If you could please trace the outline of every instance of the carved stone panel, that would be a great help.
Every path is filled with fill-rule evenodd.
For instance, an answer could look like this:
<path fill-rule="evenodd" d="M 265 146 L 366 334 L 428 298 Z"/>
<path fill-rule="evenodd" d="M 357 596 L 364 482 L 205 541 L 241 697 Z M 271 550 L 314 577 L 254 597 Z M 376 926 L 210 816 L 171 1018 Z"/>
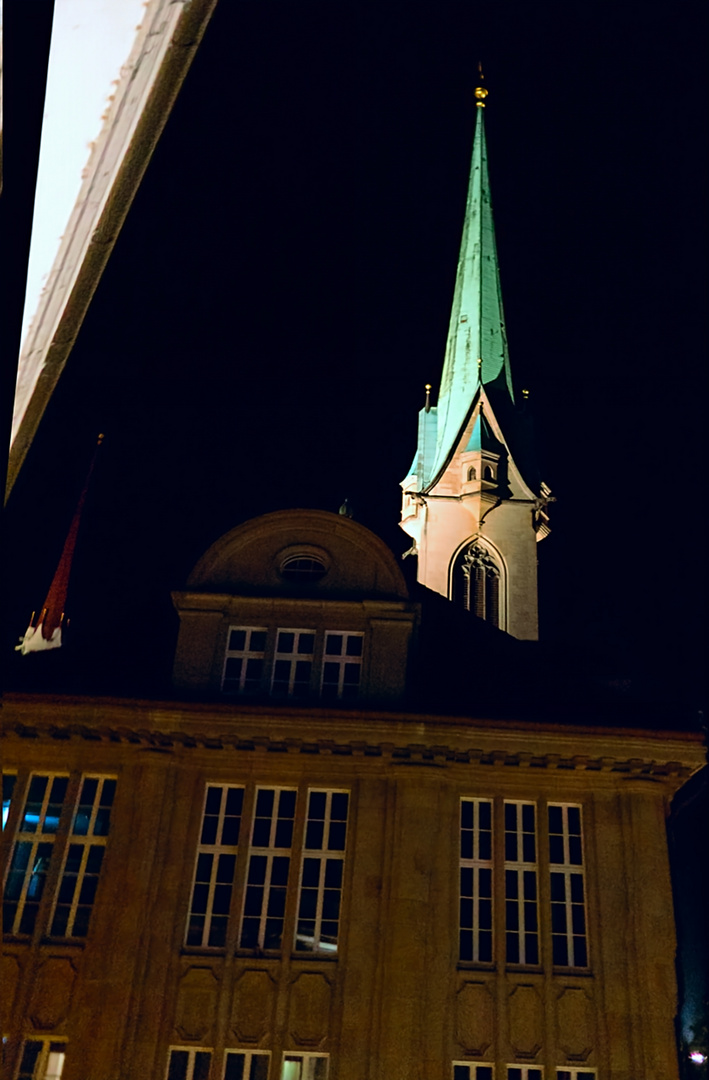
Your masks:
<path fill-rule="evenodd" d="M 268 972 L 263 970 L 247 970 L 240 975 L 235 983 L 231 1017 L 231 1027 L 236 1038 L 242 1043 L 257 1043 L 270 1031 L 275 987 L 274 980 Z"/>
<path fill-rule="evenodd" d="M 542 1002 L 538 991 L 534 986 L 520 985 L 512 990 L 509 997 L 509 1033 L 510 1043 L 515 1055 L 521 1058 L 534 1058 L 541 1050 L 543 1039 L 543 1017 Z"/>
<path fill-rule="evenodd" d="M 17 957 L 10 955 L 6 955 L 0 958 L 0 1023 L 4 1031 L 9 1025 L 21 969 Z"/>
<path fill-rule="evenodd" d="M 472 1055 L 483 1056 L 493 1041 L 493 1000 L 488 987 L 483 983 L 467 982 L 458 990 L 456 1016 L 456 1034 L 459 1045 Z"/>
<path fill-rule="evenodd" d="M 210 967 L 192 967 L 185 972 L 180 982 L 175 1030 L 182 1039 L 193 1040 L 204 1039 L 211 1031 L 217 1005 L 218 980 Z"/>
<path fill-rule="evenodd" d="M 65 1019 L 69 1011 L 76 976 L 76 972 L 72 963 L 68 958 L 47 958 L 40 966 L 32 995 L 29 1013 L 32 1024 L 36 1029 L 50 1031 L 56 1029 Z"/>
<path fill-rule="evenodd" d="M 563 989 L 557 1000 L 557 1030 L 559 1047 L 570 1061 L 586 1061 L 593 1047 L 593 1026 L 592 1005 L 584 989 L 567 987 Z"/>
<path fill-rule="evenodd" d="M 291 987 L 290 1016 L 290 1034 L 296 1044 L 304 1046 L 319 1046 L 328 1035 L 331 988 L 324 975 L 317 973 L 301 973 L 294 981 Z"/>

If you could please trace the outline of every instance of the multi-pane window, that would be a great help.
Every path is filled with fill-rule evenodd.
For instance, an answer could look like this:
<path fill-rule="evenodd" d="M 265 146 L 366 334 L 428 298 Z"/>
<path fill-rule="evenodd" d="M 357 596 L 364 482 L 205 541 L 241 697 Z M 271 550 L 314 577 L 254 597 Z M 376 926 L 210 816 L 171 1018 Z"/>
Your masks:
<path fill-rule="evenodd" d="M 113 778 L 84 776 L 78 802 L 74 815 L 69 843 L 66 851 L 52 918 L 50 934 L 58 936 L 82 937 L 86 935 L 98 884 L 99 875 L 105 851 L 116 784 Z"/>
<path fill-rule="evenodd" d="M 347 792 L 316 790 L 310 789 L 309 794 L 308 811 L 304 842 L 295 948 L 299 951 L 335 953 L 337 949 L 347 824 L 349 796 Z"/>
<path fill-rule="evenodd" d="M 537 965 L 539 961 L 537 897 L 537 869 L 535 804 L 523 802 L 504 802 L 504 815 L 506 931 L 506 956 L 508 964 Z"/>
<path fill-rule="evenodd" d="M 261 690 L 267 637 L 267 630 L 262 627 L 230 627 L 223 676 L 222 687 L 225 693 L 257 693 Z"/>
<path fill-rule="evenodd" d="M 29 934 L 33 932 L 45 886 L 47 874 L 69 781 L 69 776 L 43 775 L 34 774 L 30 779 L 24 807 L 5 887 L 3 910 L 3 931 L 12 934 Z"/>
<path fill-rule="evenodd" d="M 17 1080 L 60 1080 L 64 1066 L 66 1043 L 43 1039 L 30 1039 L 24 1043 Z"/>
<path fill-rule="evenodd" d="M 597 1076 L 596 1070 L 570 1068 L 556 1069 L 556 1080 L 596 1080 Z"/>
<path fill-rule="evenodd" d="M 225 1056 L 225 1066 L 222 1080 L 268 1080 L 270 1061 L 270 1052 L 264 1051 L 238 1050 L 228 1050 Z"/>
<path fill-rule="evenodd" d="M 286 1053 L 283 1060 L 280 1080 L 327 1080 L 329 1060 L 328 1055 L 305 1053 L 294 1054 Z"/>
<path fill-rule="evenodd" d="M 229 631 L 222 678 L 222 689 L 225 694 L 247 694 L 270 693 L 275 696 L 295 698 L 318 694 L 327 700 L 345 700 L 357 697 L 361 688 L 364 632 L 344 630 L 321 631 L 310 628 L 280 628 L 271 631 L 264 627 L 232 627 Z"/>
<path fill-rule="evenodd" d="M 315 646 L 315 634 L 314 630 L 290 629 L 279 629 L 277 633 L 271 690 L 275 696 L 303 697 L 309 695 Z"/>
<path fill-rule="evenodd" d="M 106 846 L 116 782 L 113 777 L 83 776 L 73 815 L 63 826 L 62 865 L 51 911 L 49 932 L 55 936 L 80 938 L 86 935 Z M 32 774 L 28 785 L 6 882 L 3 907 L 3 928 L 6 933 L 24 935 L 34 931 L 63 814 L 67 811 L 69 777 L 65 775 Z M 66 838 L 67 824 L 69 828 L 68 842 Z"/>
<path fill-rule="evenodd" d="M 327 631 L 325 635 L 321 690 L 323 699 L 344 699 L 357 697 L 359 689 L 361 672 L 363 645 L 363 634 L 340 631 Z"/>
<path fill-rule="evenodd" d="M 543 1072 L 542 1068 L 534 1066 L 507 1065 L 507 1080 L 543 1080 Z"/>
<path fill-rule="evenodd" d="M 256 801 L 252 831 L 240 940 L 240 948 L 280 949 L 282 940 L 296 802 L 296 790 L 258 788 L 256 794 Z"/>
<path fill-rule="evenodd" d="M 171 1047 L 169 1053 L 166 1080 L 209 1080 L 212 1055 L 212 1050 L 191 1048 Z"/>
<path fill-rule="evenodd" d="M 224 947 L 235 873 L 243 804 L 244 788 L 239 786 L 207 785 L 185 942 L 192 946 Z"/>
<path fill-rule="evenodd" d="M 475 1062 L 453 1062 L 453 1080 L 493 1080 L 494 1074 L 494 1067 L 490 1064 Z"/>
<path fill-rule="evenodd" d="M 588 962 L 586 939 L 586 930 L 581 810 L 581 806 L 549 804 L 548 809 L 552 947 L 553 965 L 573 967 L 586 967 Z"/>
<path fill-rule="evenodd" d="M 460 863 L 459 956 L 460 960 L 489 963 L 493 960 L 492 947 L 492 804 L 490 800 L 470 799 L 461 799 L 460 834 Z"/>

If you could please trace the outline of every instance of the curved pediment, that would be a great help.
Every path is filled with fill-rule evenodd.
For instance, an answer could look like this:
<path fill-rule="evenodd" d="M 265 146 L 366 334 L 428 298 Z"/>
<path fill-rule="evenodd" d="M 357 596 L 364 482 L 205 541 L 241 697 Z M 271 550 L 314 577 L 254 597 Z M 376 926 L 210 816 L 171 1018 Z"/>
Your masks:
<path fill-rule="evenodd" d="M 188 589 L 196 591 L 270 595 L 286 595 L 361 598 L 409 598 L 406 584 L 394 555 L 378 537 L 362 525 L 344 516 L 318 510 L 287 510 L 272 513 L 253 519 L 235 528 L 214 543 L 196 565 L 187 582 Z"/>

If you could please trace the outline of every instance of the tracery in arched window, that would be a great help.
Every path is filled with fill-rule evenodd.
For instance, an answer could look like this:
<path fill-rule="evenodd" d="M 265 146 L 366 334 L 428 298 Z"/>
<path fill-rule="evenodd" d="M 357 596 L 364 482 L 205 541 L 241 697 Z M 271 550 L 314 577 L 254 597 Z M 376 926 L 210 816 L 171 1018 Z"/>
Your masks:
<path fill-rule="evenodd" d="M 456 562 L 454 586 L 454 593 L 465 608 L 498 628 L 500 624 L 500 599 L 501 581 L 500 568 L 486 548 L 477 542 L 473 542 L 461 554 Z"/>

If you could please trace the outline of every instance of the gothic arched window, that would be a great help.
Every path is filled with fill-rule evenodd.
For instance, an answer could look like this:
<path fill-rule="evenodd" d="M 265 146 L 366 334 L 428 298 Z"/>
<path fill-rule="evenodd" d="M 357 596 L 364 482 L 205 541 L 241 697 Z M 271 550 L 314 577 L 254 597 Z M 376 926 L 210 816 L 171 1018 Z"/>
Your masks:
<path fill-rule="evenodd" d="M 476 471 L 475 466 L 470 466 L 468 470 L 467 477 L 468 481 L 472 481 L 476 479 Z"/>
<path fill-rule="evenodd" d="M 501 589 L 501 575 L 500 568 L 488 550 L 475 540 L 459 554 L 454 569 L 454 599 L 461 603 L 463 607 L 489 622 L 496 627 L 500 626 Z"/>

